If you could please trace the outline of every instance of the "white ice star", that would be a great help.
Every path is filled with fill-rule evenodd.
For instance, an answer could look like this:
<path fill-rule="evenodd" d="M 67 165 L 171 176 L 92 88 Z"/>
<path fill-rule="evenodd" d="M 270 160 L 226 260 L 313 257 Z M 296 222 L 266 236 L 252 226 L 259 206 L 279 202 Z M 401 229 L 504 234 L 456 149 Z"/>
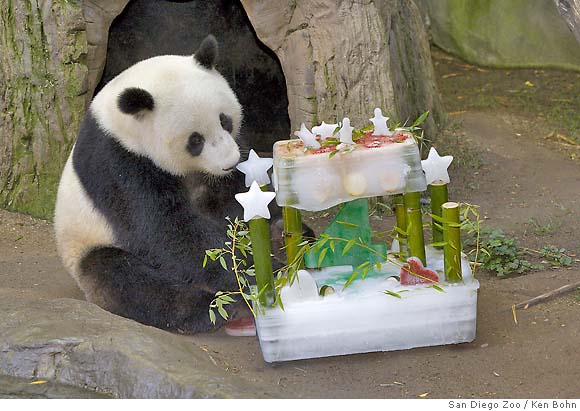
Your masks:
<path fill-rule="evenodd" d="M 304 123 L 303 124 L 302 122 L 300 131 L 298 131 L 294 132 L 295 135 L 301 139 L 305 146 L 310 147 L 317 149 L 321 146 L 319 142 L 316 139 L 314 134 L 308 130 Z"/>
<path fill-rule="evenodd" d="M 322 140 L 333 136 L 338 125 L 339 124 L 328 124 L 323 121 L 321 125 L 313 127 L 312 129 L 312 133 L 313 133 L 320 136 Z"/>
<path fill-rule="evenodd" d="M 238 164 L 236 168 L 240 171 L 245 174 L 245 183 L 246 187 L 250 187 L 253 181 L 255 181 L 261 186 L 271 183 L 267 171 L 273 166 L 273 159 L 269 158 L 260 158 L 252 148 L 249 154 L 248 160 Z"/>
<path fill-rule="evenodd" d="M 354 144 L 353 140 L 352 139 L 352 132 L 354 128 L 350 126 L 350 122 L 349 118 L 344 118 L 342 122 L 342 126 L 339 132 L 340 138 L 340 142 L 344 144 Z"/>
<path fill-rule="evenodd" d="M 435 148 L 431 147 L 427 159 L 421 161 L 422 167 L 425 173 L 427 184 L 432 184 L 433 182 L 440 181 L 448 184 L 450 180 L 447 170 L 453 159 L 453 156 L 447 156 L 441 157 L 438 153 Z"/>
<path fill-rule="evenodd" d="M 370 120 L 374 126 L 374 130 L 372 135 L 381 135 L 388 136 L 394 134 L 388 129 L 387 123 L 388 117 L 384 117 L 380 108 L 375 108 L 374 113 L 374 117 Z"/>
<path fill-rule="evenodd" d="M 267 205 L 275 198 L 276 194 L 273 192 L 265 192 L 261 190 L 257 182 L 254 181 L 251 186 L 248 192 L 244 193 L 239 193 L 235 195 L 236 200 L 244 207 L 244 221 L 248 222 L 249 220 L 257 218 L 263 218 L 270 219 L 270 213 Z"/>

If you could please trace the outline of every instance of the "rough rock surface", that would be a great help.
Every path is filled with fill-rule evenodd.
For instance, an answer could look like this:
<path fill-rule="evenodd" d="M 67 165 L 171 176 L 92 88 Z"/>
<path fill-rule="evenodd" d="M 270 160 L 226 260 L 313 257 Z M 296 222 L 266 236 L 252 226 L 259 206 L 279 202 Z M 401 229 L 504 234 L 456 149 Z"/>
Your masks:
<path fill-rule="evenodd" d="M 46 217 L 52 215 L 58 181 L 68 153 L 72 145 L 84 111 L 84 101 L 86 70 L 86 49 L 85 26 L 80 1 L 48 0 L 0 0 L 0 206 Z"/>
<path fill-rule="evenodd" d="M 561 15 L 567 22 L 568 26 L 575 36 L 580 43 L 580 0 L 554 0 L 557 6 L 558 10 Z"/>
<path fill-rule="evenodd" d="M 112 398 L 104 394 L 88 390 L 56 383 L 49 381 L 42 381 L 36 379 L 32 381 L 5 376 L 0 375 L 0 399 L 15 399 L 19 398 L 26 399 L 52 399 L 65 398 L 69 399 L 73 398 L 78 399 L 91 399 Z"/>
<path fill-rule="evenodd" d="M 101 78 L 106 63 L 109 32 L 109 28 L 114 20 L 123 10 L 130 0 L 84 0 L 83 5 L 83 13 L 86 23 L 86 38 L 88 45 L 87 63 L 88 69 L 88 73 L 87 84 L 88 92 L 85 97 L 87 105 L 90 101 L 94 91 Z"/>
<path fill-rule="evenodd" d="M 433 41 L 437 46 L 474 64 L 499 67 L 556 67 L 580 70 L 580 48 L 575 38 L 560 15 L 554 1 L 534 0 L 417 0 L 417 4 L 428 17 Z M 578 4 L 576 0 L 555 1 L 562 7 L 564 2 L 568 5 Z M 572 20 L 573 13 L 567 15 Z"/>
<path fill-rule="evenodd" d="M 71 299 L 42 300 L 25 298 L 0 290 L 0 374 L 27 379 L 42 379 L 101 392 L 119 398 L 212 398 L 233 397 L 237 398 L 270 396 L 216 367 L 204 351 L 178 336 L 113 315 L 90 303 Z"/>
<path fill-rule="evenodd" d="M 348 116 L 354 125 L 360 127 L 368 124 L 374 107 L 381 107 L 392 117 L 403 121 L 416 118 L 424 111 L 430 110 L 432 114 L 427 124 L 427 134 L 434 136 L 443 116 L 439 95 L 436 89 L 427 38 L 417 9 L 412 1 L 404 0 L 372 1 L 302 0 L 275 0 L 266 2 L 254 0 L 241 0 L 258 37 L 278 56 L 286 77 L 291 125 L 292 129 L 299 129 L 302 122 L 310 126 L 326 121 L 342 120 L 342 116 Z"/>

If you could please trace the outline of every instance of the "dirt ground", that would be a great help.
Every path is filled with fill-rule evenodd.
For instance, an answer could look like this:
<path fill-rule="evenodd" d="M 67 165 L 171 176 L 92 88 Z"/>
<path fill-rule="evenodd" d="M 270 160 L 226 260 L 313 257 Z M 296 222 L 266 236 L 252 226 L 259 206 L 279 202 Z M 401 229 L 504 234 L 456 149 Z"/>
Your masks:
<path fill-rule="evenodd" d="M 186 338 L 205 352 L 217 365 L 262 387 L 265 393 L 288 398 L 478 398 L 579 398 L 580 392 L 580 293 L 573 293 L 518 312 L 516 325 L 511 310 L 511 305 L 567 284 L 580 281 L 580 241 L 577 232 L 580 228 L 580 148 L 558 137 L 558 133 L 574 142 L 580 140 L 580 132 L 573 121 L 558 122 L 556 116 L 538 113 L 565 112 L 578 97 L 575 93 L 580 83 L 580 74 L 543 70 L 491 70 L 470 66 L 435 50 L 435 66 L 449 116 L 449 128 L 436 145 L 441 154 L 453 154 L 456 158 L 451 170 L 451 199 L 479 205 L 487 227 L 501 228 L 523 246 L 536 250 L 548 244 L 565 248 L 574 258 L 571 268 L 544 268 L 525 275 L 502 279 L 481 270 L 476 274 L 481 284 L 479 295 L 477 337 L 474 343 L 290 362 L 276 365 L 266 364 L 262 359 L 257 338 L 228 338 L 223 331 Z M 83 297 L 58 260 L 50 223 L 0 210 L 0 286 L 18 294 L 29 294 L 52 298 L 64 297 L 79 298 Z M 541 89 L 520 106 L 513 95 L 535 87 Z M 321 228 L 316 215 L 306 219 L 315 228 Z M 392 225 L 392 217 L 385 216 L 379 224 Z M 482 105 L 481 101 L 497 102 Z"/>

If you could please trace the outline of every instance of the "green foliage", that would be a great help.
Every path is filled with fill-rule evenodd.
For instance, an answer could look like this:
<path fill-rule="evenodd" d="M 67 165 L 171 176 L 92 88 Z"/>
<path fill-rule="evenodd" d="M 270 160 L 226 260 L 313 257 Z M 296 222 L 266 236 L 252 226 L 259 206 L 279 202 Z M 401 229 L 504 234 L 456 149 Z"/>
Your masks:
<path fill-rule="evenodd" d="M 561 266 L 570 267 L 572 264 L 572 257 L 567 254 L 567 250 L 564 248 L 559 248 L 553 245 L 546 245 L 539 250 L 543 258 L 547 259 L 550 264 L 554 266 Z"/>
<path fill-rule="evenodd" d="M 493 230 L 487 234 L 481 243 L 481 257 L 480 262 L 483 268 L 496 273 L 498 277 L 504 277 L 509 274 L 516 273 L 521 274 L 536 268 L 533 264 L 523 258 L 524 250 L 519 247 L 514 239 L 507 237 L 502 230 Z"/>
<path fill-rule="evenodd" d="M 254 276 L 254 270 L 253 266 L 248 266 L 246 260 L 248 256 L 252 253 L 248 227 L 245 223 L 237 218 L 233 221 L 227 216 L 228 226 L 227 235 L 230 240 L 225 243 L 224 248 L 206 249 L 203 264 L 205 268 L 209 260 L 218 262 L 226 271 L 231 269 L 236 277 L 238 285 L 238 290 L 232 291 L 218 291 L 209 306 L 209 313 L 210 319 L 215 325 L 216 317 L 215 309 L 221 317 L 227 320 L 229 316 L 226 310 L 225 306 L 236 302 L 235 296 L 241 296 L 254 314 L 252 303 L 257 301 L 258 295 L 257 290 L 251 286 L 250 278 Z"/>
<path fill-rule="evenodd" d="M 530 218 L 527 223 L 528 226 L 530 226 L 534 234 L 538 236 L 543 236 L 553 234 L 556 230 L 560 228 L 561 224 L 562 223 L 550 221 L 544 224 L 539 222 L 536 218 Z"/>

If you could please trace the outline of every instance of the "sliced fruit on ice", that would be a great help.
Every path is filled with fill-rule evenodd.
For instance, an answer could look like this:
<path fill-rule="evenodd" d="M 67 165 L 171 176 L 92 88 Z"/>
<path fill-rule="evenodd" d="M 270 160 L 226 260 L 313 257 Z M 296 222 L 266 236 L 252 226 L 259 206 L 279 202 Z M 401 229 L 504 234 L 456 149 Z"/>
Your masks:
<path fill-rule="evenodd" d="M 427 268 L 423 267 L 421 260 L 416 257 L 410 257 L 400 271 L 400 281 L 401 285 L 431 284 L 439 281 L 437 273 Z"/>

